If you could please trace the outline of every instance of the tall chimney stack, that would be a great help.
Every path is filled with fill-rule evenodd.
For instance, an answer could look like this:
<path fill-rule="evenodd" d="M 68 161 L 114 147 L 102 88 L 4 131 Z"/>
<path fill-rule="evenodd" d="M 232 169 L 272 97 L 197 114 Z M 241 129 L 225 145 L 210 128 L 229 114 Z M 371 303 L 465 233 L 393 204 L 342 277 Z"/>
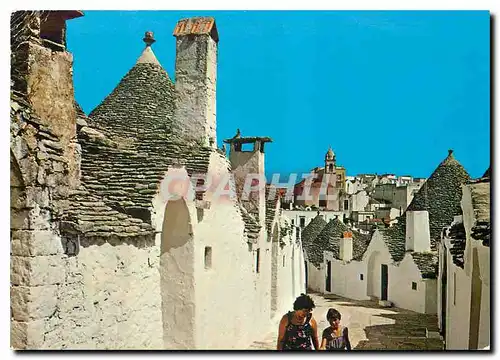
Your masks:
<path fill-rule="evenodd" d="M 430 237 L 429 216 L 428 211 L 408 211 L 406 214 L 406 251 L 421 252 L 426 252 L 431 250 Z"/>
<path fill-rule="evenodd" d="M 216 88 L 217 54 L 218 34 L 214 18 L 210 17 L 196 17 L 181 20 L 177 23 L 173 34 L 176 38 L 176 71 L 175 76 L 176 108 L 174 118 L 177 124 L 182 129 L 184 137 L 192 140 L 201 141 L 205 146 L 217 147 L 216 134 Z"/>
<path fill-rule="evenodd" d="M 350 231 L 344 231 L 343 236 L 340 240 L 340 244 L 339 255 L 341 260 L 347 262 L 351 261 L 353 257 L 353 245 L 352 232 Z"/>

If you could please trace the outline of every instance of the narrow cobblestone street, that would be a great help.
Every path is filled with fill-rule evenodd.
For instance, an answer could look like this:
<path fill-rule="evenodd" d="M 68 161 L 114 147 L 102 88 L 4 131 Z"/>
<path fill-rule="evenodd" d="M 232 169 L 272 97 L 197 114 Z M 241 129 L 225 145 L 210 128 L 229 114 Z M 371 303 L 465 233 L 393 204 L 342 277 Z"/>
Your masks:
<path fill-rule="evenodd" d="M 373 301 L 356 301 L 333 295 L 323 296 L 319 294 L 309 294 L 313 299 L 316 305 L 313 314 L 318 323 L 318 333 L 320 337 L 323 329 L 327 327 L 326 314 L 328 308 L 332 307 L 338 310 L 342 316 L 342 323 L 349 328 L 350 339 L 353 350 L 443 350 L 443 345 L 440 339 L 426 338 L 426 329 L 430 332 L 438 332 L 437 315 L 428 315 L 397 308 L 383 308 Z M 254 342 L 248 350 L 272 350 L 276 349 L 277 331 L 277 327 L 261 340 Z"/>

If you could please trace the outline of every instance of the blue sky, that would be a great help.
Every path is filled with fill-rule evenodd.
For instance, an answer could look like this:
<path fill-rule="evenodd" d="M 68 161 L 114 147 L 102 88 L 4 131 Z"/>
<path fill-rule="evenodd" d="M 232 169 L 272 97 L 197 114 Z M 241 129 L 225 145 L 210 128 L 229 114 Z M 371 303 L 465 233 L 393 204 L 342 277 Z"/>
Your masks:
<path fill-rule="evenodd" d="M 67 38 L 69 50 L 74 54 L 74 77 L 76 98 L 87 114 L 105 98 L 134 64 L 144 48 L 143 37 L 146 30 L 153 31 L 157 42 L 152 46 L 155 54 L 171 78 L 175 79 L 175 42 L 172 32 L 178 19 L 193 16 L 214 16 L 219 30 L 219 46 L 217 96 L 217 135 L 219 144 L 240 128 L 243 136 L 270 136 L 274 142 L 266 146 L 266 174 L 276 173 L 305 172 L 316 166 L 322 166 L 325 153 L 330 145 L 336 154 L 338 163 L 346 168 L 348 176 L 363 173 L 393 173 L 426 178 L 446 156 L 448 148 L 454 149 L 455 156 L 473 177 L 480 177 L 490 164 L 490 21 L 488 12 L 359 11 L 321 12 L 315 11 L 275 12 L 271 11 L 86 11 L 84 17 L 69 21 Z"/>

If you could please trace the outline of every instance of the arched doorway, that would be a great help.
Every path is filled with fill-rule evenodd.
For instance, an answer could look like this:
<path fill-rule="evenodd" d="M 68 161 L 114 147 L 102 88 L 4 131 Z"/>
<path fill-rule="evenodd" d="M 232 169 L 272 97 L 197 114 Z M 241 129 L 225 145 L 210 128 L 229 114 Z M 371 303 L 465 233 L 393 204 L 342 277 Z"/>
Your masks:
<path fill-rule="evenodd" d="M 367 275 L 367 296 L 373 297 L 380 298 L 381 294 L 381 280 L 380 282 L 381 276 L 381 256 L 380 252 L 376 251 L 370 255 L 368 262 Z"/>
<path fill-rule="evenodd" d="M 192 348 L 195 326 L 195 318 L 194 265 L 195 258 L 192 225 L 190 214 L 185 200 L 182 198 L 178 200 L 169 200 L 166 205 L 161 236 L 160 273 L 162 308 L 163 334 L 165 348 L 176 349 Z"/>

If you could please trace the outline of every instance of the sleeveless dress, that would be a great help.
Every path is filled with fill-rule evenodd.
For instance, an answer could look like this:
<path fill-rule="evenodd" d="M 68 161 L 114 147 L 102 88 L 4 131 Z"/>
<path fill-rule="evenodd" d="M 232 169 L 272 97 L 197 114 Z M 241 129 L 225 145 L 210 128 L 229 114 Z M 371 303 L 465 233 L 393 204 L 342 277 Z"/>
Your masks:
<path fill-rule="evenodd" d="M 347 328 L 341 326 L 340 331 L 338 336 L 331 327 L 326 328 L 323 332 L 322 338 L 327 340 L 326 346 L 326 350 L 332 351 L 341 350 L 346 350 L 347 344 L 345 335 L 346 335 Z"/>
<path fill-rule="evenodd" d="M 309 322 L 312 316 L 309 313 L 304 324 L 300 325 L 292 324 L 291 320 L 294 312 L 287 313 L 288 321 L 288 326 L 287 324 L 283 345 L 283 350 L 313 350 L 311 338 L 313 333 L 311 324 Z"/>

